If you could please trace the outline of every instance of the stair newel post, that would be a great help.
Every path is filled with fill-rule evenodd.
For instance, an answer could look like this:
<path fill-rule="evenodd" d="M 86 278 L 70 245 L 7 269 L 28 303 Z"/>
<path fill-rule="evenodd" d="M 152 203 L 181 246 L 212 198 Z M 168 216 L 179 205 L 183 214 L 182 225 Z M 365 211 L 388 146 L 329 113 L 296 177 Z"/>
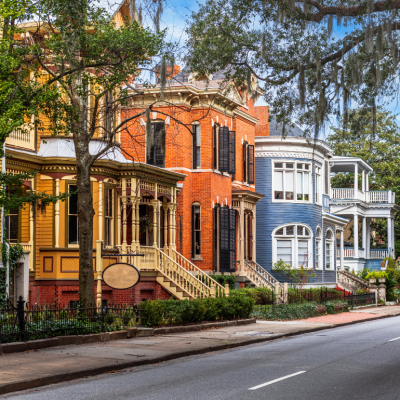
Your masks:
<path fill-rule="evenodd" d="M 279 300 L 278 298 L 279 294 L 279 282 L 276 281 L 275 284 L 275 299 L 274 303 L 278 304 Z"/>
<path fill-rule="evenodd" d="M 227 297 L 229 296 L 229 292 L 230 288 L 229 287 L 229 283 L 226 283 L 225 286 L 225 296 Z"/>
<path fill-rule="evenodd" d="M 213 282 L 211 283 L 210 292 L 210 297 L 215 298 L 216 296 L 216 292 L 215 283 Z"/>
<path fill-rule="evenodd" d="M 97 240 L 96 243 L 96 262 L 97 284 L 96 303 L 98 310 L 99 311 L 100 311 L 102 307 L 102 289 L 101 285 L 102 279 L 103 264 L 102 253 L 102 249 L 103 241 L 101 240 Z"/>

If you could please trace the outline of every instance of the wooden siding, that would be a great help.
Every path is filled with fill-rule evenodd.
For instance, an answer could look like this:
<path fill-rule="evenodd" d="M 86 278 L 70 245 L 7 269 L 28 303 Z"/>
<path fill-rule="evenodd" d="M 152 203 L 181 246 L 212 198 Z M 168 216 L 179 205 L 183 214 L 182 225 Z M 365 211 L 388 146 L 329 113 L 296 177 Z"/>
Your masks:
<path fill-rule="evenodd" d="M 310 226 L 313 233 L 313 266 L 315 263 L 315 240 L 317 227 L 320 226 L 323 230 L 323 254 L 324 270 L 315 271 L 316 277 L 310 278 L 310 283 L 328 283 L 336 282 L 335 274 L 336 268 L 336 254 L 334 258 L 335 271 L 325 271 L 325 236 L 328 226 L 332 228 L 335 237 L 335 227 L 327 224 L 323 226 L 322 221 L 322 206 L 315 204 L 315 178 L 314 167 L 312 179 L 313 185 L 312 196 L 313 204 L 299 203 L 276 203 L 272 202 L 272 167 L 271 158 L 265 157 L 256 157 L 256 192 L 266 195 L 257 205 L 256 247 L 257 255 L 257 262 L 281 282 L 289 281 L 280 274 L 272 271 L 272 231 L 277 227 L 283 224 L 292 223 L 302 223 Z M 313 160 L 299 159 L 287 157 L 288 160 L 299 161 L 311 161 Z M 279 159 L 286 158 L 281 156 Z"/>

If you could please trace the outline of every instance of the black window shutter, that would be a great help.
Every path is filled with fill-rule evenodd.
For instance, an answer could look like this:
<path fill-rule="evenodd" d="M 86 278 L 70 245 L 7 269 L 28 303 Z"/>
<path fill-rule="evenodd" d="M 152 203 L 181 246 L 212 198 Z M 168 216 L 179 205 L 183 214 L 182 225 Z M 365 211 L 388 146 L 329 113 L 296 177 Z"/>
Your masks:
<path fill-rule="evenodd" d="M 230 227 L 229 232 L 230 236 L 229 240 L 230 250 L 230 270 L 236 271 L 236 267 L 236 210 L 232 209 L 228 211 L 230 211 L 230 219 L 229 223 Z"/>
<path fill-rule="evenodd" d="M 195 205 L 192 205 L 192 258 L 196 257 L 195 256 Z"/>
<path fill-rule="evenodd" d="M 219 170 L 222 172 L 228 172 L 229 170 L 229 128 L 227 127 L 220 127 L 219 130 Z"/>
<path fill-rule="evenodd" d="M 229 240 L 230 242 L 229 233 L 229 213 L 230 211 L 228 207 L 221 207 L 220 210 L 220 272 L 230 272 L 230 251 Z"/>
<path fill-rule="evenodd" d="M 217 142 L 218 138 L 217 131 L 218 133 L 217 126 L 218 125 L 214 125 L 213 134 L 213 168 L 216 169 L 217 169 L 217 160 L 218 156 L 217 151 Z"/>
<path fill-rule="evenodd" d="M 193 169 L 197 169 L 197 140 L 196 129 L 196 125 L 192 125 L 192 130 L 193 144 L 192 148 L 193 158 Z"/>
<path fill-rule="evenodd" d="M 243 145 L 243 182 L 247 182 L 247 142 L 244 142 Z"/>
<path fill-rule="evenodd" d="M 248 182 L 249 184 L 253 184 L 255 183 L 254 164 L 254 145 L 249 145 L 247 146 L 248 150 Z"/>
<path fill-rule="evenodd" d="M 217 257 L 218 253 L 218 208 L 216 205 L 214 208 L 214 268 L 217 272 L 218 261 Z"/>
<path fill-rule="evenodd" d="M 235 150 L 235 133 L 234 131 L 230 131 L 229 134 L 229 169 L 228 173 L 231 174 L 235 174 L 235 163 L 236 159 Z"/>
<path fill-rule="evenodd" d="M 251 215 L 249 213 L 248 215 L 248 259 L 251 260 L 252 260 L 253 243 L 253 219 Z"/>

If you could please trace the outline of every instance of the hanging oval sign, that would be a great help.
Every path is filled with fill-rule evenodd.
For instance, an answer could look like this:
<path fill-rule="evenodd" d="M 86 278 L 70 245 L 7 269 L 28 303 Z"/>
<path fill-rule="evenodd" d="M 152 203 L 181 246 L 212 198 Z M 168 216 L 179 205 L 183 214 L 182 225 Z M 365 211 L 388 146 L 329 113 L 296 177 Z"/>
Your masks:
<path fill-rule="evenodd" d="M 116 263 L 108 266 L 103 270 L 102 278 L 105 284 L 114 289 L 118 289 L 122 290 L 124 289 L 128 289 L 136 285 L 140 280 L 140 273 L 138 269 L 131 264 L 123 263 Z"/>

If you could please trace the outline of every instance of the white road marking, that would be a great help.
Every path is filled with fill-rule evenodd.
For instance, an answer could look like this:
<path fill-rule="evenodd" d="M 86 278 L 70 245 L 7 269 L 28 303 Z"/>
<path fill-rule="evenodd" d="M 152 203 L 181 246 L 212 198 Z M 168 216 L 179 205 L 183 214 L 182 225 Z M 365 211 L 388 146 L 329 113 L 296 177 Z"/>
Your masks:
<path fill-rule="evenodd" d="M 400 337 L 395 338 L 388 341 L 390 342 L 395 341 L 395 340 L 399 340 L 400 338 Z"/>
<path fill-rule="evenodd" d="M 272 384 L 289 378 L 297 375 L 305 373 L 307 371 L 299 371 L 299 372 L 282 377 L 265 383 L 248 389 L 249 390 L 255 390 Z"/>

